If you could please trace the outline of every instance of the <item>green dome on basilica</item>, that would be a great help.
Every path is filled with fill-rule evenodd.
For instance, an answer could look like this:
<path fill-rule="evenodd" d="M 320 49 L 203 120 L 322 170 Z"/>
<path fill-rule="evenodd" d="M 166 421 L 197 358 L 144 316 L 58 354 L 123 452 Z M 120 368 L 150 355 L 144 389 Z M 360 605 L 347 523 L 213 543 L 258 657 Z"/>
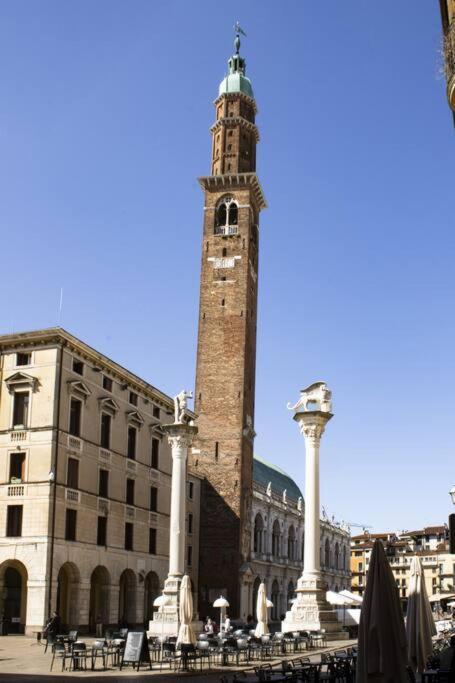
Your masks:
<path fill-rule="evenodd" d="M 287 493 L 287 497 L 296 501 L 301 497 L 303 500 L 303 495 L 300 489 L 290 476 L 277 466 L 268 462 L 254 454 L 253 465 L 253 481 L 265 489 L 271 481 L 272 491 L 281 497 L 285 489 Z"/>

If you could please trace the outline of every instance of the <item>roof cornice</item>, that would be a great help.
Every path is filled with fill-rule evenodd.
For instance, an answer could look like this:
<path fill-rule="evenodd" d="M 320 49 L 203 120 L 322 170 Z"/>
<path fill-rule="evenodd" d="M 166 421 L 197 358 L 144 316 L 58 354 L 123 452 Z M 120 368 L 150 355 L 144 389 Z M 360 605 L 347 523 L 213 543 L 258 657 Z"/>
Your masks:
<path fill-rule="evenodd" d="M 210 191 L 229 190 L 236 189 L 251 188 L 259 210 L 267 208 L 267 205 L 264 194 L 256 173 L 240 173 L 236 174 L 228 174 L 212 176 L 207 176 L 198 178 L 199 183 L 204 190 Z"/>

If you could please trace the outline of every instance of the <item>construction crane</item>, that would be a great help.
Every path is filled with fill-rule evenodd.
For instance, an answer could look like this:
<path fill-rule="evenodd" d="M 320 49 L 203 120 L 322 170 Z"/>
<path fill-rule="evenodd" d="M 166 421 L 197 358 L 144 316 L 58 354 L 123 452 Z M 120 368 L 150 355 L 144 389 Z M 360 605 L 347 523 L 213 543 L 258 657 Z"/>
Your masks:
<path fill-rule="evenodd" d="M 367 530 L 373 528 L 371 525 L 362 524 L 346 521 L 345 520 L 345 524 L 346 524 L 350 527 L 359 528 L 363 530 L 364 534 L 367 533 Z"/>

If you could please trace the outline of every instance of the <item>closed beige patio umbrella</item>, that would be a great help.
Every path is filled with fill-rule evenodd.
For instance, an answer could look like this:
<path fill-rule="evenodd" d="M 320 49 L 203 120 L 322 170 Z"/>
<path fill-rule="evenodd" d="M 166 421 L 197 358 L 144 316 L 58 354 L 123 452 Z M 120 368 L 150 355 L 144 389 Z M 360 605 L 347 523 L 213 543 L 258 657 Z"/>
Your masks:
<path fill-rule="evenodd" d="M 184 575 L 180 589 L 180 597 L 179 612 L 180 624 L 177 642 L 177 644 L 196 644 L 196 637 L 191 624 L 193 617 L 193 603 L 190 578 L 186 575 Z"/>
<path fill-rule="evenodd" d="M 266 590 L 264 582 L 261 582 L 258 589 L 256 610 L 257 624 L 255 631 L 255 636 L 258 637 L 269 634 L 269 630 L 267 621 L 268 619 Z"/>
<path fill-rule="evenodd" d="M 431 608 L 426 589 L 424 572 L 419 556 L 414 556 L 411 561 L 410 574 L 410 580 L 407 609 L 406 630 L 408 642 L 408 654 L 409 660 L 415 671 L 421 673 L 425 670 L 427 658 L 432 652 L 432 636 L 436 635 L 436 629 Z"/>
<path fill-rule="evenodd" d="M 356 683 L 408 683 L 407 667 L 407 646 L 405 626 L 396 584 L 381 541 L 375 540 L 373 547 L 361 612 L 359 630 Z"/>

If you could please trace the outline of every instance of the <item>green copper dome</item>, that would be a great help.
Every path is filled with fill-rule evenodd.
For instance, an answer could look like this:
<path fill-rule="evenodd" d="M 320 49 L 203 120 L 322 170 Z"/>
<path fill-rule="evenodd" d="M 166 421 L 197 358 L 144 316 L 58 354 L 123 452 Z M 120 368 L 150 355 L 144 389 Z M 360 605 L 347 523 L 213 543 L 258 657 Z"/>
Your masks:
<path fill-rule="evenodd" d="M 228 60 L 229 74 L 224 78 L 219 87 L 219 96 L 229 93 L 242 93 L 254 99 L 253 91 L 250 79 L 245 76 L 246 66 L 246 61 L 239 55 L 240 43 L 238 34 L 235 41 L 236 53 Z"/>
<path fill-rule="evenodd" d="M 253 463 L 253 480 L 262 487 L 266 488 L 271 481 L 272 489 L 276 495 L 282 496 L 284 490 L 287 490 L 287 497 L 296 501 L 303 496 L 298 486 L 289 475 L 280 468 L 275 465 L 268 462 L 254 454 Z"/>

